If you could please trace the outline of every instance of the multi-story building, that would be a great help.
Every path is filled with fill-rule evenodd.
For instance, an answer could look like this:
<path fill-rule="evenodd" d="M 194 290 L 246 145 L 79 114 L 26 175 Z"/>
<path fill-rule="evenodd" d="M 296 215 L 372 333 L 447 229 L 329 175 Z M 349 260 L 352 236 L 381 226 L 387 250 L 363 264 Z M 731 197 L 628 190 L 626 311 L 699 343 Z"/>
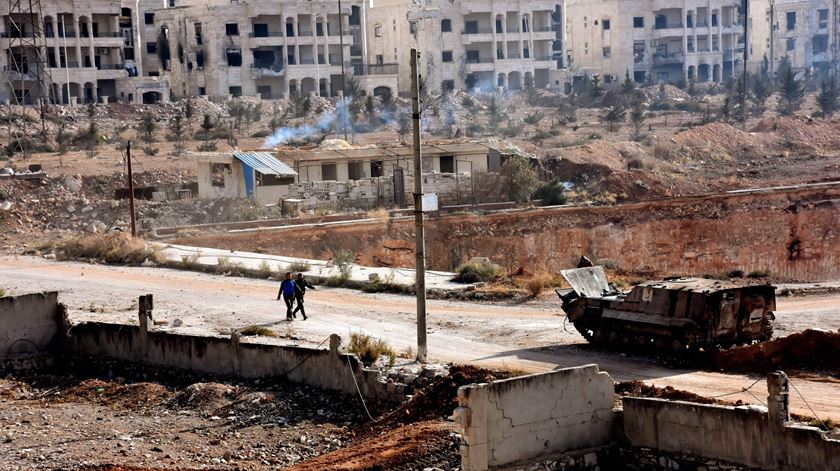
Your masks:
<path fill-rule="evenodd" d="M 49 95 L 50 101 L 58 103 L 85 103 L 110 101 L 153 102 L 168 98 L 168 81 L 164 78 L 142 77 L 142 59 L 136 53 L 136 43 L 144 37 L 139 27 L 135 3 L 112 0 L 66 2 L 48 1 L 40 2 L 40 10 L 25 11 L 21 9 L 25 2 L 7 2 L 0 5 L 0 40 L 2 75 L 0 86 L 0 100 L 31 103 L 42 98 L 42 92 Z"/>
<path fill-rule="evenodd" d="M 368 47 L 372 56 L 379 58 L 393 58 L 400 64 L 399 79 L 399 90 L 406 93 L 410 85 L 408 53 L 412 47 L 421 51 L 420 70 L 427 86 L 433 89 L 476 88 L 494 89 L 500 87 L 519 89 L 529 82 L 540 88 L 551 85 L 551 72 L 558 69 L 561 61 L 554 59 L 555 43 L 558 38 L 555 15 L 556 2 L 541 0 L 466 0 L 455 2 L 447 0 L 428 0 L 419 5 L 407 0 L 372 1 L 373 6 L 368 10 Z"/>
<path fill-rule="evenodd" d="M 204 3 L 189 2 L 179 6 L 154 10 L 154 22 L 162 40 L 147 47 L 157 47 L 159 72 L 171 78 L 173 96 L 199 95 L 218 96 L 260 95 L 265 98 L 273 98 L 296 92 L 326 96 L 338 96 L 342 86 L 342 72 L 357 77 L 365 89 L 383 94 L 386 87 L 396 92 L 397 82 L 396 65 L 383 62 L 369 63 L 365 48 L 365 22 L 361 0 L 344 0 L 340 15 L 337 1 L 331 0 L 303 0 L 236 2 L 216 0 Z"/>
<path fill-rule="evenodd" d="M 833 1 L 823 0 L 764 0 L 751 7 L 755 9 L 752 26 L 754 30 L 751 36 L 755 57 L 762 60 L 767 69 L 776 70 L 781 59 L 787 57 L 794 69 L 800 70 L 813 68 L 817 71 L 828 71 L 838 51 L 837 46 L 838 20 Z"/>

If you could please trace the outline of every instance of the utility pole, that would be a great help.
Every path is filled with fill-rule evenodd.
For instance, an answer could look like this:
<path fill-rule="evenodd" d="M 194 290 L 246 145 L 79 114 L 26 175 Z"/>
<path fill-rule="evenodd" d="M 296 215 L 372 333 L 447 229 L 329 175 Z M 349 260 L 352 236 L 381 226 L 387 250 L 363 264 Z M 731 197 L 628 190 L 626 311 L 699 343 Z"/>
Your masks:
<path fill-rule="evenodd" d="M 131 162 L 131 141 L 127 141 L 127 161 L 128 183 L 130 210 L 131 232 L 132 237 L 136 237 L 136 219 L 135 204 L 134 191 L 133 176 Z"/>
<path fill-rule="evenodd" d="M 413 138 L 414 173 L 414 202 L 416 245 L 416 267 L 415 288 L 417 307 L 417 341 L 418 345 L 417 360 L 422 363 L 426 362 L 427 357 L 426 326 L 426 302 L 424 220 L 422 202 L 423 198 L 422 177 L 421 134 L 420 111 L 420 97 L 418 67 L 418 58 L 419 54 L 416 49 L 411 49 L 410 63 L 411 69 L 412 104 Z"/>
<path fill-rule="evenodd" d="M 771 81 L 775 78 L 774 74 L 775 70 L 775 0 L 770 0 L 770 50 L 769 73 L 769 78 Z"/>
<path fill-rule="evenodd" d="M 345 63 L 343 35 L 343 17 L 341 0 L 338 0 L 339 18 L 340 50 L 341 72 L 342 99 L 343 113 L 343 121 L 342 125 L 344 132 L 344 139 L 346 142 L 348 138 L 347 131 L 347 126 L 349 119 L 349 110 L 346 101 L 346 80 Z"/>
<path fill-rule="evenodd" d="M 741 99 L 742 130 L 746 130 L 747 111 L 746 102 L 746 97 L 748 92 L 747 85 L 747 76 L 749 52 L 750 45 L 749 38 L 749 31 L 748 27 L 749 23 L 749 0 L 744 0 L 744 51 L 743 62 L 744 60 L 743 69 L 743 91 Z"/>

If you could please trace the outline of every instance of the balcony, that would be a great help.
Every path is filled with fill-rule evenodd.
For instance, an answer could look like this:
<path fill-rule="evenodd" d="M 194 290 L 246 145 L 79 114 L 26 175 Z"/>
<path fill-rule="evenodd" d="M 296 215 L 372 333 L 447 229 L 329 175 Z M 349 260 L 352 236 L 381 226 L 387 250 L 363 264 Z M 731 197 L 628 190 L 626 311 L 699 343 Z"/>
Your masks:
<path fill-rule="evenodd" d="M 259 32 L 261 33 L 250 32 L 248 35 L 249 38 L 268 38 L 283 37 L 284 35 L 282 31 L 275 32 Z"/>
<path fill-rule="evenodd" d="M 350 63 L 346 64 L 347 70 L 352 71 L 353 76 L 371 76 L 392 75 L 396 75 L 398 72 L 398 64 L 394 63 L 382 64 L 369 64 Z"/>
<path fill-rule="evenodd" d="M 682 53 L 675 53 L 673 54 L 664 55 L 654 54 L 653 59 L 654 65 L 669 65 L 680 64 L 684 63 L 684 57 Z"/>
<path fill-rule="evenodd" d="M 121 38 L 122 34 L 118 32 L 98 32 L 93 36 L 96 38 Z"/>
<path fill-rule="evenodd" d="M 462 30 L 461 34 L 466 35 L 488 34 L 492 34 L 493 32 L 493 28 L 474 28 L 472 29 L 466 29 Z"/>

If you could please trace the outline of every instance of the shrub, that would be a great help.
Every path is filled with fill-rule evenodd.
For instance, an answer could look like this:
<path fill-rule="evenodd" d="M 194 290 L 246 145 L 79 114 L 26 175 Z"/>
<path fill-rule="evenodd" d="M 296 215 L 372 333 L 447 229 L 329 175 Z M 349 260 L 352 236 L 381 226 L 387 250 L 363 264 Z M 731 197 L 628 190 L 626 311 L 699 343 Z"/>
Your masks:
<path fill-rule="evenodd" d="M 744 271 L 739 269 L 735 269 L 730 271 L 726 273 L 726 276 L 730 278 L 743 278 L 745 275 Z"/>
<path fill-rule="evenodd" d="M 161 255 L 159 246 L 148 246 L 143 239 L 133 238 L 128 234 L 120 232 L 115 232 L 110 234 L 100 235 L 92 235 L 72 239 L 59 245 L 59 256 L 63 259 L 93 259 L 108 263 L 123 263 L 131 265 L 138 265 L 148 259 L 156 263 L 164 263 L 166 259 Z"/>
<path fill-rule="evenodd" d="M 200 257 L 200 254 L 194 254 L 190 255 L 181 255 L 181 263 L 183 268 L 191 270 L 197 270 L 202 268 L 198 261 Z"/>
<path fill-rule="evenodd" d="M 206 142 L 201 144 L 200 144 L 197 149 L 202 152 L 210 152 L 215 151 L 217 150 L 217 146 L 215 142 Z"/>
<path fill-rule="evenodd" d="M 537 190 L 536 195 L 537 198 L 542 200 L 544 205 L 561 205 L 566 203 L 567 199 L 565 193 L 565 187 L 563 183 L 560 179 L 553 179 L 553 180 L 544 184 Z"/>
<path fill-rule="evenodd" d="M 353 264 L 355 263 L 356 258 L 356 254 L 349 250 L 345 250 L 339 252 L 332 257 L 332 262 L 338 270 L 339 278 L 344 281 L 349 280 L 351 276 Z"/>
<path fill-rule="evenodd" d="M 258 272 L 261 277 L 266 278 L 270 277 L 273 273 L 273 271 L 268 261 L 263 259 L 260 263 L 259 267 Z"/>
<path fill-rule="evenodd" d="M 240 334 L 247 336 L 256 336 L 277 337 L 276 333 L 267 327 L 255 325 L 251 325 L 240 330 Z"/>
<path fill-rule="evenodd" d="M 542 294 L 544 288 L 546 284 L 546 280 L 539 276 L 533 276 L 528 279 L 525 283 L 526 288 L 531 295 L 531 296 L 535 298 Z"/>
<path fill-rule="evenodd" d="M 0 288 L 0 298 L 6 296 L 6 292 L 5 289 Z"/>
<path fill-rule="evenodd" d="M 350 337 L 349 351 L 357 355 L 364 365 L 369 365 L 376 362 L 381 356 L 388 355 L 393 359 L 396 355 L 393 349 L 386 341 L 358 332 L 353 332 Z"/>
<path fill-rule="evenodd" d="M 496 264 L 488 263 L 469 262 L 456 267 L 457 276 L 453 280 L 465 283 L 484 282 L 493 281 L 504 275 L 504 270 Z"/>
<path fill-rule="evenodd" d="M 289 264 L 286 271 L 293 272 L 297 272 L 297 273 L 310 271 L 312 267 L 308 262 L 297 261 Z"/>
<path fill-rule="evenodd" d="M 766 278 L 770 276 L 770 271 L 768 270 L 755 270 L 750 272 L 747 276 L 749 278 Z"/>
<path fill-rule="evenodd" d="M 271 135 L 272 133 L 267 130 L 261 130 L 256 132 L 251 135 L 252 138 L 265 138 Z"/>

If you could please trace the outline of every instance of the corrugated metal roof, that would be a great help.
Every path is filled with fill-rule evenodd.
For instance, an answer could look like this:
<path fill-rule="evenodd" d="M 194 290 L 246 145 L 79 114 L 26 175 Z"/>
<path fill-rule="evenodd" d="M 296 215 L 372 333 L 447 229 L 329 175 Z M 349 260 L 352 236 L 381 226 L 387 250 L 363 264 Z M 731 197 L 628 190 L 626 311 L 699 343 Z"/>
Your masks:
<path fill-rule="evenodd" d="M 297 175 L 297 172 L 268 152 L 240 152 L 232 154 L 238 159 L 243 163 L 251 167 L 256 171 L 265 175 Z"/>

